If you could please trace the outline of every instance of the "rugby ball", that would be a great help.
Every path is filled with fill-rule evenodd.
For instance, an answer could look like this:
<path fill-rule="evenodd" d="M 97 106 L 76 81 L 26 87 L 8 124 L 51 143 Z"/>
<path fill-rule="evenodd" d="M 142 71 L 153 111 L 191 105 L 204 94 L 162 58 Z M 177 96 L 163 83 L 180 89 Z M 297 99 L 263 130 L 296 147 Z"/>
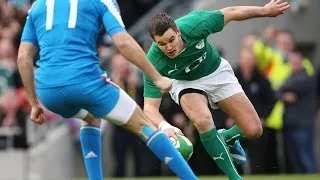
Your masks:
<path fill-rule="evenodd" d="M 181 135 L 177 135 L 177 140 L 173 139 L 175 138 L 170 137 L 170 140 L 175 147 L 181 154 L 184 158 L 185 160 L 189 160 L 191 157 L 193 153 L 193 145 L 191 141 L 186 137 Z"/>

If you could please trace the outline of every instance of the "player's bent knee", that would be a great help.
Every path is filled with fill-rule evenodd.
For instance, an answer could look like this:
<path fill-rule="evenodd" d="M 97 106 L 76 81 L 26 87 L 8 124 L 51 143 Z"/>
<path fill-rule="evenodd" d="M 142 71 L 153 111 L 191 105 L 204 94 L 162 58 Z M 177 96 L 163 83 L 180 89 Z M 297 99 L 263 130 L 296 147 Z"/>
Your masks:
<path fill-rule="evenodd" d="M 77 118 L 82 120 L 85 120 L 87 117 L 89 113 L 88 111 L 84 109 L 80 109 L 80 111 L 72 117 Z"/>
<path fill-rule="evenodd" d="M 91 126 L 100 127 L 101 123 L 101 120 L 99 119 L 93 118 L 89 120 L 85 120 L 82 122 L 82 126 Z"/>
<path fill-rule="evenodd" d="M 95 127 L 100 127 L 101 123 L 101 120 L 96 118 L 90 113 L 86 114 L 88 115 L 83 119 L 83 121 L 82 125 L 87 126 L 85 125 L 97 126 Z"/>
<path fill-rule="evenodd" d="M 93 115 L 86 110 L 85 109 L 81 109 L 77 114 L 72 117 L 75 118 L 83 120 L 82 125 L 83 126 L 93 126 L 100 127 L 101 121 L 100 119 L 96 119 Z"/>
<path fill-rule="evenodd" d="M 252 124 L 248 125 L 248 127 L 246 131 L 247 132 L 244 132 L 246 137 L 249 139 L 257 139 L 262 136 L 263 130 L 262 125 L 260 120 L 256 121 L 253 121 L 256 123 L 250 123 Z"/>
<path fill-rule="evenodd" d="M 210 115 L 208 114 L 201 114 L 203 115 L 199 115 L 193 118 L 192 120 L 194 124 L 198 131 L 203 132 L 205 132 L 213 128 L 214 126 L 214 125 L 211 114 Z"/>

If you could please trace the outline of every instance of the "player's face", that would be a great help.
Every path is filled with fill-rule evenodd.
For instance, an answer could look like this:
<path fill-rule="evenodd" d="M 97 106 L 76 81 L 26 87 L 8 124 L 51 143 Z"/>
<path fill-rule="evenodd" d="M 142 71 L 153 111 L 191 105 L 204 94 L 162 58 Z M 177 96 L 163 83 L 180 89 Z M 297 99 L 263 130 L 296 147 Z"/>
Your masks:
<path fill-rule="evenodd" d="M 161 36 L 154 36 L 154 40 L 163 53 L 165 53 L 169 58 L 173 58 L 177 57 L 182 49 L 183 45 L 182 44 L 182 39 L 180 33 L 180 31 L 175 31 L 174 29 L 170 28 Z"/>

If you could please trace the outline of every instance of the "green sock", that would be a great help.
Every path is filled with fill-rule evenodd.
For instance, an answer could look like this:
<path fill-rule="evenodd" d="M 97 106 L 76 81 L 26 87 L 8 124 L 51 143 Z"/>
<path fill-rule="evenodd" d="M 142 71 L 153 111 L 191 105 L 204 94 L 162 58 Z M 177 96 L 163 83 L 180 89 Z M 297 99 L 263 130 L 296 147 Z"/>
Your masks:
<path fill-rule="evenodd" d="M 226 143 L 228 144 L 232 144 L 237 140 L 245 137 L 243 133 L 241 131 L 237 125 L 235 125 L 229 129 L 222 132 L 223 137 Z"/>
<path fill-rule="evenodd" d="M 241 177 L 234 166 L 228 151 L 225 145 L 221 139 L 219 137 L 216 128 L 213 128 L 207 132 L 203 133 L 200 134 L 201 141 L 209 155 L 214 159 L 216 163 L 223 172 L 228 176 L 230 180 L 239 180 L 243 179 Z"/>

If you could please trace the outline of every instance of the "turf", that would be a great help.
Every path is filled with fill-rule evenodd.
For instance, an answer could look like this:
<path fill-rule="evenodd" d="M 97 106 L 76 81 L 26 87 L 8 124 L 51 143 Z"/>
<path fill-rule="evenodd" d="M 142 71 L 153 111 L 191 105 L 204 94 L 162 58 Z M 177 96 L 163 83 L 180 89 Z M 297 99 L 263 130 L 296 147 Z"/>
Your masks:
<path fill-rule="evenodd" d="M 320 180 L 320 174 L 318 175 L 270 175 L 248 176 L 244 176 L 243 179 L 246 180 Z M 154 177 L 136 178 L 131 177 L 127 178 L 105 178 L 105 180 L 176 180 L 179 178 L 169 177 Z M 202 176 L 198 179 L 203 180 L 229 180 L 224 176 Z M 81 178 L 79 179 L 73 179 L 76 180 L 85 180 L 85 178 Z"/>

